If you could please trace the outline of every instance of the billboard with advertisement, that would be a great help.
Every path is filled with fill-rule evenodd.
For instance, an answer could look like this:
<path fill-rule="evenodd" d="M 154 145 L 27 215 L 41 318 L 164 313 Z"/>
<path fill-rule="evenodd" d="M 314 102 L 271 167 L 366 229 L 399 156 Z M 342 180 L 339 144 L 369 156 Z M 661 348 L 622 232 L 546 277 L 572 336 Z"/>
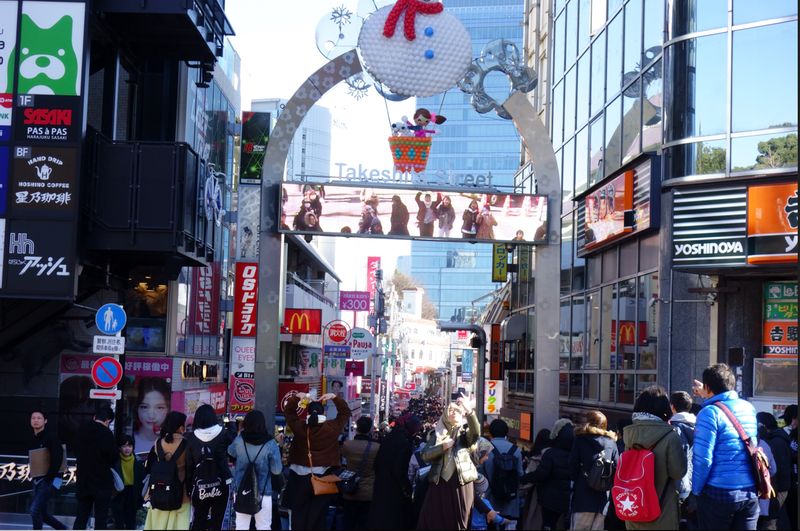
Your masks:
<path fill-rule="evenodd" d="M 244 111 L 242 115 L 240 174 L 239 182 L 245 184 L 261 184 L 263 162 L 270 133 L 270 125 L 271 115 L 267 112 L 260 112 Z"/>
<path fill-rule="evenodd" d="M 188 326 L 186 331 L 187 335 L 214 335 L 218 334 L 220 287 L 221 289 L 220 274 L 220 265 L 218 261 L 202 267 L 192 267 L 192 277 L 189 301 Z"/>
<path fill-rule="evenodd" d="M 633 170 L 628 170 L 590 193 L 585 199 L 585 248 L 590 249 L 613 240 L 625 234 L 633 231 Z"/>
<path fill-rule="evenodd" d="M 6 277 L 3 285 L 5 295 L 12 296 L 17 293 L 21 296 L 73 299 L 75 286 L 74 271 L 75 263 L 74 228 L 71 224 L 56 221 L 34 220 L 13 220 L 7 220 L 4 266 Z"/>
<path fill-rule="evenodd" d="M 748 264 L 796 263 L 798 259 L 798 185 L 796 180 L 792 183 L 749 186 L 747 196 L 747 260 Z"/>
<path fill-rule="evenodd" d="M 237 262 L 235 268 L 234 310 L 233 319 L 232 335 L 242 337 L 255 337 L 256 333 L 257 317 L 258 283 L 258 263 Z"/>
<path fill-rule="evenodd" d="M 305 194 L 295 186 L 284 186 L 286 200 L 281 208 L 286 220 L 280 232 L 290 233 L 340 235 L 344 233 L 366 237 L 462 241 L 466 239 L 475 241 L 545 243 L 547 236 L 547 197 L 521 194 L 493 194 L 428 190 L 390 189 L 371 189 L 368 193 L 364 188 L 340 185 L 326 185 L 324 202 L 319 196 L 310 192 Z"/>
<path fill-rule="evenodd" d="M 369 291 L 340 291 L 339 298 L 339 302 L 340 310 L 357 312 L 362 311 L 369 311 L 371 299 Z"/>
<path fill-rule="evenodd" d="M 798 358 L 798 281 L 774 281 L 764 283 L 763 347 L 764 358 Z"/>
<path fill-rule="evenodd" d="M 257 186 L 244 185 L 237 188 L 237 248 L 236 255 L 239 260 L 256 260 L 258 256 L 259 235 L 260 221 L 260 208 L 261 188 Z"/>
<path fill-rule="evenodd" d="M 17 147 L 14 152 L 11 186 L 11 210 L 14 217 L 25 217 L 72 218 L 77 210 L 78 155 L 78 151 L 71 148 L 60 148 L 44 147 L 22 148 Z"/>
<path fill-rule="evenodd" d="M 367 257 L 367 290 L 369 294 L 370 304 L 369 309 L 372 313 L 374 309 L 374 301 L 377 288 L 377 283 L 376 272 L 381 269 L 381 258 L 379 257 L 369 256 L 371 257 Z"/>

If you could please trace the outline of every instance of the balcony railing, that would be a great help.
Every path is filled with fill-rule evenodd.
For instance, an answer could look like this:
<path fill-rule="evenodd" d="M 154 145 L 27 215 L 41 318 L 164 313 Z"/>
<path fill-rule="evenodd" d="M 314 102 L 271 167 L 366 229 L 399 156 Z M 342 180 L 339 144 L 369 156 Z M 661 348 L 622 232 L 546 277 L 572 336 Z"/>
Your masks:
<path fill-rule="evenodd" d="M 111 141 L 98 132 L 91 130 L 87 136 L 87 166 L 83 181 L 83 206 L 86 216 L 85 249 L 105 252 L 134 253 L 137 261 L 145 263 L 163 262 L 168 255 L 174 265 L 198 266 L 214 259 L 214 242 L 218 228 L 213 221 L 206 219 L 202 206 L 203 190 L 205 183 L 204 162 L 187 144 L 179 142 L 133 142 Z"/>

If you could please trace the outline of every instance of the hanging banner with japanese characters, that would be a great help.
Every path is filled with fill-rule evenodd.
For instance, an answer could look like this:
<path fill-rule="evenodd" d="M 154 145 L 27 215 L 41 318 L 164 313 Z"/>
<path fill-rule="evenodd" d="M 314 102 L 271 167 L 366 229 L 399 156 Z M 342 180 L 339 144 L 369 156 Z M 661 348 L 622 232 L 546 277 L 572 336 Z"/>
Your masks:
<path fill-rule="evenodd" d="M 776 358 L 797 357 L 798 353 L 798 284 L 795 280 L 785 282 L 766 282 L 764 286 L 763 353 L 765 357 Z"/>

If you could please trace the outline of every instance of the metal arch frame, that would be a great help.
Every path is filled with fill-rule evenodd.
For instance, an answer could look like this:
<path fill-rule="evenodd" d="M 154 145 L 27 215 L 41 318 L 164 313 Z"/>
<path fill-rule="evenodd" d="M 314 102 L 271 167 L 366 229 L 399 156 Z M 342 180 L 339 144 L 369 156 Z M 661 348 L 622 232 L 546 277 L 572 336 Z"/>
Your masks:
<path fill-rule="evenodd" d="M 283 237 L 276 232 L 281 193 L 280 186 L 293 136 L 310 108 L 328 91 L 340 82 L 364 70 L 355 50 L 351 50 L 333 59 L 315 72 L 300 86 L 286 104 L 273 129 L 265 155 L 262 173 L 261 208 L 259 236 L 258 281 L 259 289 L 255 373 L 256 392 L 255 407 L 263 412 L 269 425 L 274 425 L 278 378 L 280 343 L 279 310 L 283 305 L 281 267 L 284 262 Z M 559 278 L 560 236 L 557 223 L 561 201 L 561 183 L 554 150 L 546 130 L 525 93 L 514 92 L 503 104 L 518 130 L 529 152 L 539 193 L 548 194 L 549 245 L 536 247 L 535 266 L 536 275 L 546 278 Z M 550 427 L 558 416 L 558 402 L 551 399 L 558 391 L 559 286 L 555 282 L 537 283 L 535 292 L 536 332 L 534 428 Z"/>

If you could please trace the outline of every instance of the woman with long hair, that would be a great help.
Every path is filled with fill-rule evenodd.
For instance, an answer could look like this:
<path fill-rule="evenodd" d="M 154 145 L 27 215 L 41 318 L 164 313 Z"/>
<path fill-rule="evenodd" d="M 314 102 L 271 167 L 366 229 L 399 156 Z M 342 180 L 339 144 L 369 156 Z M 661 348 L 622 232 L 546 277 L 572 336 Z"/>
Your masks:
<path fill-rule="evenodd" d="M 133 431 L 135 443 L 134 452 L 139 455 L 149 451 L 158 437 L 162 424 L 170 410 L 171 402 L 171 392 L 170 385 L 163 378 L 155 377 L 143 377 L 137 381 L 137 395 L 134 410 L 134 422 Z"/>
<path fill-rule="evenodd" d="M 254 466 L 257 484 L 261 490 L 261 510 L 253 515 L 236 512 L 236 530 L 250 530 L 251 521 L 255 518 L 255 529 L 272 529 L 273 509 L 272 476 L 278 476 L 282 478 L 282 466 L 280 450 L 277 443 L 267 429 L 265 418 L 262 412 L 257 410 L 252 410 L 245 416 L 240 434 L 227 449 L 227 454 L 235 460 L 234 487 L 237 491 L 251 462 Z"/>
<path fill-rule="evenodd" d="M 159 448 L 163 453 L 164 459 L 168 461 L 175 459 L 178 478 L 182 487 L 182 502 L 180 508 L 173 510 L 164 510 L 155 508 L 151 506 L 147 514 L 144 530 L 184 530 L 189 529 L 190 521 L 190 501 L 186 487 L 186 477 L 187 473 L 186 460 L 186 442 L 183 435 L 185 431 L 186 415 L 177 411 L 170 411 L 161 425 L 160 436 L 156 441 L 148 456 L 145 467 L 146 474 L 150 474 L 154 465 L 159 459 Z"/>
<path fill-rule="evenodd" d="M 416 529 L 467 529 L 469 522 L 469 512 L 474 500 L 473 482 L 477 479 L 478 473 L 472 458 L 472 453 L 480 435 L 480 426 L 472 401 L 461 397 L 455 402 L 449 404 L 429 437 L 427 446 L 423 453 L 424 460 L 432 465 L 428 477 L 429 485 Z"/>
<path fill-rule="evenodd" d="M 527 488 L 523 488 L 523 492 L 519 495 L 525 500 L 524 505 L 521 511 L 521 519 L 519 522 L 520 529 L 540 529 L 542 525 L 542 511 L 538 501 L 537 491 L 534 485 Z M 550 430 L 546 428 L 542 428 L 537 434 L 526 466 L 525 473 L 532 473 L 537 469 L 541 462 L 543 454 L 551 446 L 550 434 Z"/>

